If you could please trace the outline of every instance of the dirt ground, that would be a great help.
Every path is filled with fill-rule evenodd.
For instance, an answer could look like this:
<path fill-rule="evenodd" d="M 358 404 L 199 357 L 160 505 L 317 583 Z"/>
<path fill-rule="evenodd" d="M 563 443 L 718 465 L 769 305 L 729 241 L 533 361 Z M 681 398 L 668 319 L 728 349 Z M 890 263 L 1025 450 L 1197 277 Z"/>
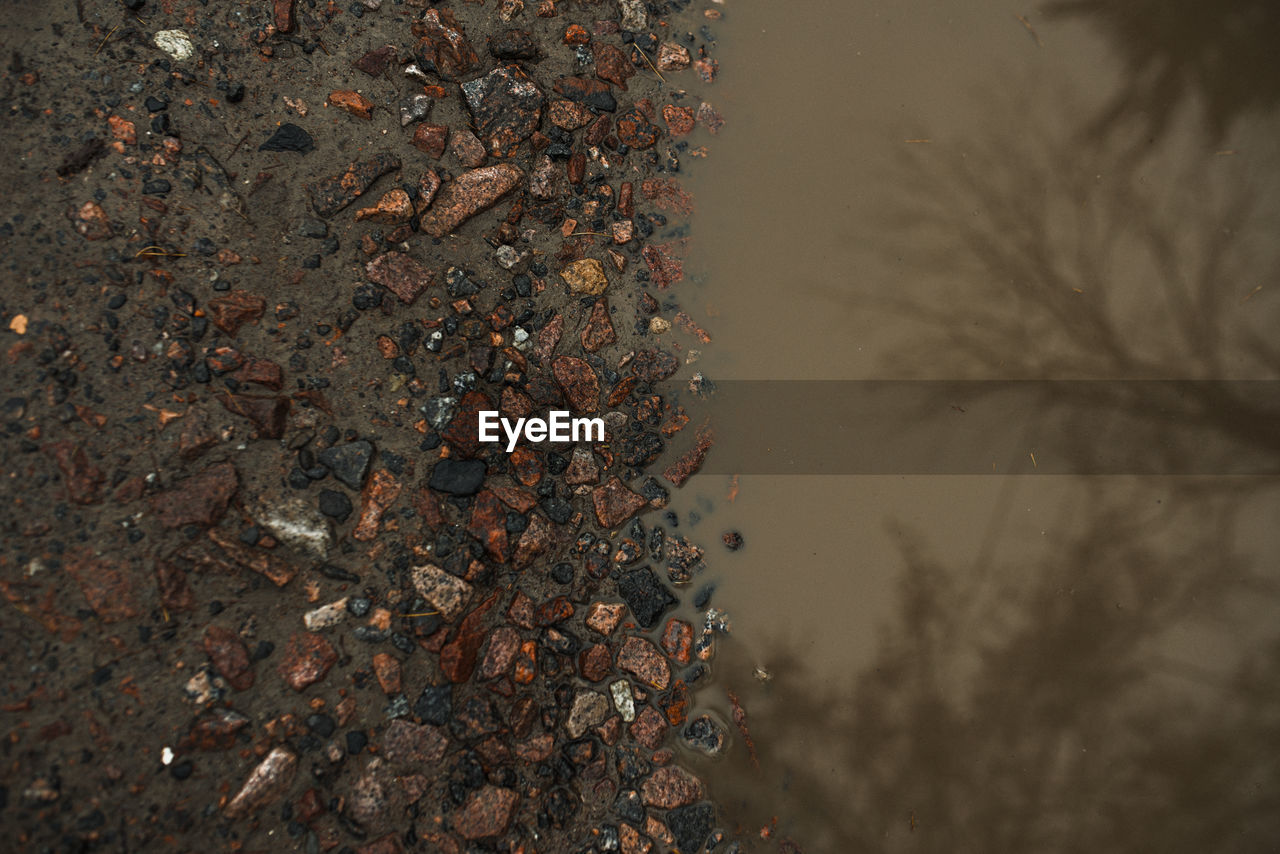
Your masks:
<path fill-rule="evenodd" d="M 715 4 L 493 0 L 486 3 L 80 0 L 5 7 L 3 91 L 7 110 L 0 288 L 3 514 L 0 524 L 0 731 L 4 732 L 0 819 L 10 851 L 695 851 L 724 839 L 700 781 L 678 768 L 689 701 L 712 631 L 668 590 L 703 553 L 676 535 L 664 498 L 698 466 L 707 444 L 682 417 L 677 389 L 704 334 L 678 300 L 690 203 L 676 172 L 695 167 L 722 121 L 713 107 Z M 512 455 L 476 440 L 478 410 L 527 415 L 561 407 L 606 418 L 606 442 L 523 446 Z"/>

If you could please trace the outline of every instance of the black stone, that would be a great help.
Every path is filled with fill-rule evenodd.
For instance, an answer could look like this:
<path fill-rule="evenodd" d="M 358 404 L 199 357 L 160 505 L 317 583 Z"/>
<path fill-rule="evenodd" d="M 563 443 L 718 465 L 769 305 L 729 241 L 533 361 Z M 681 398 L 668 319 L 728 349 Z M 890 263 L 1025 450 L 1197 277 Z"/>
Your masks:
<path fill-rule="evenodd" d="M 447 683 L 442 685 L 429 685 L 425 687 L 414 705 L 414 715 L 426 723 L 438 726 L 444 726 L 450 721 L 452 709 L 452 685 Z"/>
<path fill-rule="evenodd" d="M 306 725 L 311 732 L 322 738 L 328 738 L 333 734 L 336 729 L 336 724 L 333 718 L 326 714 L 319 713 L 308 716 L 306 720 Z"/>
<path fill-rule="evenodd" d="M 374 450 L 372 444 L 363 439 L 322 450 L 319 455 L 320 460 L 340 482 L 354 489 L 360 489 L 368 472 Z"/>
<path fill-rule="evenodd" d="M 692 852 L 700 850 L 714 826 L 715 816 L 714 807 L 708 803 L 699 803 L 673 809 L 666 814 L 666 824 L 676 840 L 676 846 L 679 850 Z"/>
<path fill-rule="evenodd" d="M 642 826 L 645 819 L 645 810 L 638 793 L 634 790 L 624 790 L 618 794 L 614 805 L 614 809 L 618 816 L 635 825 Z"/>
<path fill-rule="evenodd" d="M 529 60 L 536 59 L 540 53 L 537 44 L 530 32 L 520 30 L 510 30 L 489 39 L 489 51 L 495 58 L 509 60 Z"/>
<path fill-rule="evenodd" d="M 296 151 L 304 154 L 314 150 L 314 142 L 311 136 L 303 129 L 291 123 L 283 123 L 272 136 L 259 147 L 259 151 Z"/>
<path fill-rule="evenodd" d="M 625 573 L 618 578 L 619 595 L 624 599 L 640 626 L 646 629 L 653 627 L 668 609 L 679 602 L 669 591 L 650 567 L 646 566 Z"/>
<path fill-rule="evenodd" d="M 481 460 L 462 460 L 447 458 L 437 462 L 432 471 L 428 486 L 434 490 L 460 496 L 472 495 L 478 492 L 483 484 L 487 465 Z"/>

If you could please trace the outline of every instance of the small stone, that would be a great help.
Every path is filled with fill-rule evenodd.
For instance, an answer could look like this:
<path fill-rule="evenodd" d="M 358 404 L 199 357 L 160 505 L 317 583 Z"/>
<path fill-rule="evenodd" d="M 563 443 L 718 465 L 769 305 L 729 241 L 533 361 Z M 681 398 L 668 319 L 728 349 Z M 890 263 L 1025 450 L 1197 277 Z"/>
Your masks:
<path fill-rule="evenodd" d="M 210 299 L 206 304 L 209 317 L 215 326 L 232 336 L 237 335 L 240 328 L 247 323 L 256 323 L 265 312 L 266 302 L 264 298 L 244 290 L 233 290 L 225 295 Z"/>
<path fill-rule="evenodd" d="M 472 591 L 471 585 L 434 565 L 428 564 L 412 568 L 412 581 L 417 592 L 433 606 L 447 622 L 453 622 L 462 612 L 470 598 Z"/>
<path fill-rule="evenodd" d="M 177 528 L 192 524 L 207 526 L 215 525 L 222 517 L 232 497 L 238 490 L 238 478 L 234 465 L 230 463 L 221 463 L 209 467 L 199 474 L 187 478 L 168 489 L 153 496 L 151 503 L 152 510 L 158 520 L 167 528 Z"/>
<path fill-rule="evenodd" d="M 477 132 L 484 141 L 488 152 L 496 157 L 511 157 L 522 142 L 538 129 L 545 97 L 535 83 L 517 65 L 507 65 L 495 69 L 481 78 L 462 84 L 462 89 Z"/>
<path fill-rule="evenodd" d="M 440 666 L 447 679 L 455 683 L 466 682 L 471 677 L 479 650 L 485 638 L 485 629 L 484 622 L 488 613 L 498 601 L 500 593 L 496 592 L 462 619 L 452 640 L 440 650 Z"/>
<path fill-rule="evenodd" d="M 542 201 L 548 201 L 556 197 L 558 190 L 560 172 L 548 156 L 544 155 L 538 161 L 530 176 L 529 183 L 529 193 L 535 199 Z"/>
<path fill-rule="evenodd" d="M 374 206 L 358 210 L 355 217 L 356 221 L 370 221 L 388 224 L 396 224 L 408 221 L 414 215 L 414 208 L 407 192 L 402 189 L 396 188 L 384 194 Z"/>
<path fill-rule="evenodd" d="M 367 53 L 354 63 L 354 67 L 373 77 L 382 76 L 397 54 L 395 46 L 388 44 Z"/>
<path fill-rule="evenodd" d="M 319 494 L 319 510 L 325 515 L 335 519 L 340 522 L 345 521 L 350 515 L 353 509 L 352 503 L 346 494 L 338 491 L 325 489 Z"/>
<path fill-rule="evenodd" d="M 245 691 L 253 686 L 255 679 L 247 649 L 237 634 L 226 628 L 215 626 L 208 626 L 205 631 L 203 639 L 204 650 L 212 662 L 215 670 L 237 691 Z"/>
<path fill-rule="evenodd" d="M 67 216 L 72 222 L 77 233 L 89 241 L 94 241 L 112 237 L 113 231 L 105 211 L 96 202 L 86 202 L 78 208 L 73 207 L 68 210 Z"/>
<path fill-rule="evenodd" d="M 295 0 L 273 0 L 273 21 L 278 33 L 287 34 L 293 31 L 295 24 L 295 17 L 294 10 Z"/>
<path fill-rule="evenodd" d="M 628 731 L 633 739 L 651 750 L 656 750 L 660 748 L 665 737 L 668 725 L 663 715 L 651 706 L 645 706 L 636 716 Z"/>
<path fill-rule="evenodd" d="M 589 295 L 598 296 L 604 292 L 609 283 L 604 271 L 603 265 L 598 259 L 582 259 L 567 265 L 560 273 L 563 280 L 569 285 L 571 293 L 578 295 Z"/>
<path fill-rule="evenodd" d="M 440 761 L 446 753 L 449 741 L 441 727 L 414 723 L 398 718 L 388 725 L 382 740 L 382 749 L 387 761 L 396 764 L 406 764 L 418 767 Z"/>
<path fill-rule="evenodd" d="M 296 770 L 297 760 L 295 755 L 283 747 L 275 747 L 251 773 L 235 797 L 227 805 L 223 813 L 230 818 L 238 818 L 257 810 L 279 798 L 292 782 Z"/>
<path fill-rule="evenodd" d="M 620 28 L 625 31 L 638 33 L 647 29 L 647 13 L 644 0 L 618 0 L 620 15 Z"/>
<path fill-rule="evenodd" d="M 425 722 L 437 726 L 444 726 L 448 724 L 452 714 L 452 699 L 453 689 L 451 684 L 445 683 L 438 685 L 428 685 L 424 687 L 413 708 L 414 714 Z"/>
<path fill-rule="evenodd" d="M 649 333 L 657 335 L 667 333 L 671 328 L 671 322 L 661 317 L 656 316 L 650 319 L 649 326 Z"/>
<path fill-rule="evenodd" d="M 649 686 L 661 690 L 666 688 L 670 682 L 670 669 L 667 661 L 651 642 L 643 638 L 632 636 L 627 638 L 617 657 L 617 664 L 619 668 L 636 676 L 640 681 Z"/>
<path fill-rule="evenodd" d="M 259 146 L 259 151 L 292 151 L 304 154 L 314 150 L 314 140 L 307 131 L 293 123 L 282 123 L 266 141 Z"/>
<path fill-rule="evenodd" d="M 441 125 L 422 123 L 417 126 L 411 143 L 420 150 L 437 159 L 443 155 L 448 137 L 448 127 Z"/>
<path fill-rule="evenodd" d="M 595 602 L 589 608 L 584 622 L 587 627 L 594 631 L 606 636 L 612 634 L 624 615 L 626 606 L 620 603 L 613 603 Z"/>
<path fill-rule="evenodd" d="M 686 48 L 673 42 L 664 42 L 659 47 L 657 64 L 660 71 L 673 71 L 688 68 L 691 62 L 690 53 Z"/>
<path fill-rule="evenodd" d="M 308 631 L 318 631 L 335 626 L 345 618 L 347 612 L 346 607 L 348 599 L 344 598 L 304 613 L 303 617 L 304 625 Z"/>
<path fill-rule="evenodd" d="M 300 692 L 310 685 L 324 678 L 333 665 L 337 662 L 337 654 L 330 643 L 322 636 L 308 632 L 292 634 L 286 647 L 279 671 L 288 684 L 296 691 Z"/>
<path fill-rule="evenodd" d="M 617 110 L 617 102 L 610 90 L 609 84 L 599 79 L 580 77 L 561 77 L 554 84 L 555 92 L 570 100 L 600 111 L 611 112 Z"/>
<path fill-rule="evenodd" d="M 426 71 L 433 71 L 446 79 L 456 81 L 470 72 L 479 64 L 479 58 L 450 9 L 431 8 L 424 14 L 420 23 L 414 25 L 415 32 L 421 32 L 423 36 L 415 47 L 414 54 L 418 64 Z"/>
<path fill-rule="evenodd" d="M 674 136 L 684 135 L 692 132 L 695 126 L 695 114 L 693 109 L 686 107 L 681 107 L 669 104 L 663 107 L 662 112 L 663 118 L 668 127 L 668 131 Z"/>
<path fill-rule="evenodd" d="M 367 161 L 350 163 L 342 174 L 327 177 L 306 186 L 314 211 L 322 217 L 328 218 L 348 205 L 365 192 L 381 175 L 400 168 L 401 164 L 398 158 L 388 153 L 381 153 Z"/>
<path fill-rule="evenodd" d="M 700 781 L 680 768 L 672 766 L 657 769 L 641 784 L 640 793 L 645 805 L 665 810 L 683 806 L 696 802 L 703 797 L 703 787 Z"/>
<path fill-rule="evenodd" d="M 614 45 L 597 43 L 593 48 L 596 72 L 597 76 L 618 86 L 624 91 L 628 89 L 626 81 L 636 73 L 636 68 L 621 50 Z"/>
<path fill-rule="evenodd" d="M 539 54 L 537 43 L 532 34 L 524 30 L 509 30 L 489 38 L 489 51 L 496 59 L 511 60 L 532 60 L 537 58 Z"/>
<path fill-rule="evenodd" d="M 176 29 L 157 31 L 154 36 L 154 44 L 176 62 L 182 62 L 191 58 L 195 52 L 195 46 L 190 36 L 182 30 Z"/>
<path fill-rule="evenodd" d="M 594 456 L 589 448 L 579 446 L 574 448 L 570 462 L 564 474 L 565 483 L 571 486 L 599 483 L 599 469 Z"/>
<path fill-rule="evenodd" d="M 421 228 L 433 237 L 442 237 L 450 233 L 468 219 L 493 205 L 503 196 L 518 186 L 524 179 L 524 172 L 514 165 L 505 163 L 473 170 L 465 173 L 444 186 L 431 208 L 421 218 Z"/>
<path fill-rule="evenodd" d="M 697 121 L 705 127 L 711 134 L 717 134 L 724 124 L 724 120 L 720 113 L 710 104 L 706 102 L 702 102 L 699 107 L 696 114 Z"/>
<path fill-rule="evenodd" d="M 593 353 L 617 341 L 617 336 L 612 322 L 607 300 L 601 297 L 593 306 L 587 321 L 582 330 L 580 338 L 584 350 Z"/>
<path fill-rule="evenodd" d="M 616 121 L 618 140 L 636 151 L 651 148 L 656 144 L 662 133 L 660 129 L 650 121 L 648 116 L 638 107 L 633 107 L 618 114 Z"/>
<path fill-rule="evenodd" d="M 592 492 L 593 507 L 599 524 L 604 528 L 612 530 L 619 527 L 647 504 L 645 499 L 627 487 L 616 475 L 603 485 L 596 487 Z"/>
<path fill-rule="evenodd" d="M 465 128 L 453 133 L 450 143 L 450 149 L 453 154 L 464 167 L 475 168 L 483 165 L 486 158 L 485 147 L 475 135 Z"/>
<path fill-rule="evenodd" d="M 354 489 L 360 489 L 367 474 L 374 451 L 373 445 L 364 439 L 323 449 L 318 456 L 320 461 L 340 482 Z"/>
<path fill-rule="evenodd" d="M 600 682 L 609 675 L 613 665 L 611 653 L 605 644 L 595 644 L 579 653 L 579 673 L 586 680 L 592 682 Z"/>
<path fill-rule="evenodd" d="M 283 435 L 287 417 L 292 402 L 290 398 L 282 396 L 239 394 L 224 394 L 218 396 L 218 400 L 227 411 L 245 418 L 253 425 L 259 439 L 280 439 Z"/>
<path fill-rule="evenodd" d="M 682 851 L 697 851 L 702 848 L 715 823 L 715 811 L 713 805 L 706 803 L 700 803 L 680 807 L 672 810 L 666 814 L 666 824 L 674 838 L 677 848 Z"/>
<path fill-rule="evenodd" d="M 465 839 L 473 840 L 496 837 L 505 832 L 514 814 L 519 797 L 514 790 L 486 785 L 471 796 L 467 803 L 453 818 L 453 829 Z"/>
<path fill-rule="evenodd" d="M 359 93 L 351 90 L 338 90 L 330 93 L 328 100 L 329 105 L 339 108 L 355 116 L 368 120 L 372 118 L 373 102 Z"/>
<path fill-rule="evenodd" d="M 399 661 L 393 656 L 388 653 L 377 653 L 372 660 L 372 666 L 379 685 L 385 695 L 392 696 L 400 693 L 402 689 L 402 673 Z"/>
<path fill-rule="evenodd" d="M 488 647 L 480 669 L 480 677 L 485 680 L 504 676 L 509 672 L 519 650 L 521 639 L 515 629 L 505 626 L 497 628 L 490 636 Z"/>
<path fill-rule="evenodd" d="M 353 540 L 366 543 L 377 536 L 383 515 L 399 496 L 402 487 L 400 482 L 387 469 L 380 469 L 370 478 L 361 495 L 361 508 L 359 520 L 351 535 Z"/>
<path fill-rule="evenodd" d="M 555 100 L 548 107 L 548 118 L 553 125 L 568 131 L 573 131 L 584 127 L 592 122 L 596 116 L 584 105 L 567 100 Z"/>
<path fill-rule="evenodd" d="M 662 637 L 661 643 L 664 650 L 672 659 L 682 664 L 689 664 L 692 658 L 693 637 L 694 633 L 692 625 L 685 621 L 673 618 L 667 621 Z"/>
<path fill-rule="evenodd" d="M 588 363 L 579 358 L 570 356 L 560 356 L 553 361 L 552 366 L 555 381 L 564 393 L 567 401 L 573 410 L 580 413 L 593 413 L 599 410 L 599 379 Z"/>
<path fill-rule="evenodd" d="M 366 264 L 366 273 L 370 280 L 385 287 L 393 293 L 405 304 L 410 304 L 425 290 L 435 284 L 435 273 L 418 262 L 407 254 L 399 252 L 388 252 L 373 259 Z"/>
<path fill-rule="evenodd" d="M 687 745 L 709 756 L 718 756 L 723 750 L 727 741 L 727 733 L 717 722 L 708 715 L 703 714 L 690 721 L 682 732 L 681 737 Z"/>
<path fill-rule="evenodd" d="M 578 739 L 591 728 L 603 722 L 609 713 L 609 701 L 603 694 L 589 690 L 580 690 L 575 696 L 570 712 L 565 723 L 566 731 L 571 739 Z"/>
<path fill-rule="evenodd" d="M 487 465 L 481 460 L 464 460 L 452 458 L 446 458 L 437 462 L 432 470 L 428 485 L 430 489 L 454 495 L 464 496 L 477 494 L 483 484 Z"/>

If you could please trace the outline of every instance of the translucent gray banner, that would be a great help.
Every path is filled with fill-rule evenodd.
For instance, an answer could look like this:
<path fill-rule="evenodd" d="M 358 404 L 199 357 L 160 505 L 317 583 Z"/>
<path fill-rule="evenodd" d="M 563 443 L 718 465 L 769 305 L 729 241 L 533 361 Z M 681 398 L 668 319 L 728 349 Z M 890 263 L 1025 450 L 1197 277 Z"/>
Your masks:
<path fill-rule="evenodd" d="M 715 438 L 700 472 L 714 474 L 1031 474 L 1280 475 L 1280 381 L 723 381 L 705 384 L 700 391 L 682 387 L 674 398 L 692 417 L 690 429 L 706 423 Z M 665 459 L 673 459 L 694 443 L 694 428 L 674 436 Z"/>

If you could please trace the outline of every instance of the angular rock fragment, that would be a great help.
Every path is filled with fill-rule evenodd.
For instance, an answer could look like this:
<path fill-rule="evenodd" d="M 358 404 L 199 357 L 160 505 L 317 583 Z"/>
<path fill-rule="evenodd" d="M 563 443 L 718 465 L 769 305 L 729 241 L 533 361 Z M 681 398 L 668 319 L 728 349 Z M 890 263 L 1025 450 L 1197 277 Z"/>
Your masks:
<path fill-rule="evenodd" d="M 524 30 L 509 30 L 489 38 L 489 51 L 495 58 L 505 60 L 533 60 L 538 58 L 539 54 L 538 45 L 532 34 Z"/>
<path fill-rule="evenodd" d="M 570 356 L 559 356 L 552 362 L 553 374 L 557 383 L 563 391 L 570 406 L 576 413 L 593 413 L 598 410 L 600 389 L 599 379 L 589 365 L 582 359 Z"/>
<path fill-rule="evenodd" d="M 237 634 L 226 628 L 212 625 L 206 628 L 203 639 L 203 647 L 213 664 L 215 670 L 237 691 L 245 691 L 253 686 L 255 679 L 247 649 Z"/>
<path fill-rule="evenodd" d="M 383 754 L 388 762 L 396 764 L 408 764 L 417 767 L 437 762 L 443 757 L 447 749 L 449 740 L 441 728 L 424 724 L 417 724 L 401 719 L 397 719 L 389 724 L 383 736 Z"/>
<path fill-rule="evenodd" d="M 389 224 L 396 224 L 408 221 L 414 215 L 414 207 L 408 194 L 404 189 L 396 188 L 384 194 L 374 206 L 360 209 L 356 213 L 356 221 L 370 221 Z"/>
<path fill-rule="evenodd" d="M 396 59 L 397 52 L 395 46 L 388 44 L 364 54 L 361 58 L 355 61 L 354 67 L 371 76 L 377 77 L 382 75 L 390 64 Z"/>
<path fill-rule="evenodd" d="M 580 338 L 583 349 L 593 353 L 617 341 L 617 336 L 612 322 L 607 300 L 602 297 L 594 303 L 588 319 L 581 332 Z"/>
<path fill-rule="evenodd" d="M 435 273 L 421 264 L 409 255 L 399 252 L 388 252 L 373 259 L 366 264 L 366 273 L 370 280 L 385 287 L 393 293 L 405 304 L 410 304 L 425 290 L 435 284 Z"/>
<path fill-rule="evenodd" d="M 273 0 L 273 20 L 277 32 L 284 34 L 291 33 L 295 25 L 294 7 L 296 0 Z"/>
<path fill-rule="evenodd" d="M 633 107 L 618 114 L 616 122 L 617 133 L 619 141 L 636 150 L 642 150 L 650 148 L 656 144 L 662 133 L 660 129 L 650 121 L 649 117 L 639 107 Z"/>
<path fill-rule="evenodd" d="M 429 564 L 412 568 L 411 572 L 412 582 L 418 593 L 434 607 L 446 621 L 453 622 L 462 612 L 470 598 L 472 591 L 471 585 L 436 566 Z"/>
<path fill-rule="evenodd" d="M 230 818 L 238 818 L 257 810 L 279 798 L 289 787 L 296 771 L 297 760 L 295 755 L 283 747 L 275 747 L 251 773 L 237 794 L 226 806 L 223 813 Z"/>
<path fill-rule="evenodd" d="M 175 528 L 190 524 L 209 526 L 216 524 L 221 518 L 239 485 L 235 467 L 230 463 L 222 463 L 211 466 L 198 474 L 181 481 L 168 490 L 157 494 L 151 500 L 152 511 L 164 527 Z"/>
<path fill-rule="evenodd" d="M 657 768 L 641 785 L 640 794 L 645 805 L 665 810 L 688 805 L 701 799 L 703 795 L 703 786 L 699 780 L 682 769 L 674 766 Z"/>
<path fill-rule="evenodd" d="M 337 654 L 333 647 L 323 636 L 308 632 L 291 634 L 278 670 L 287 683 L 296 691 L 301 692 L 310 685 L 324 678 L 337 660 Z"/>
<path fill-rule="evenodd" d="M 648 639 L 632 636 L 627 638 L 617 657 L 617 664 L 619 668 L 633 674 L 644 684 L 660 690 L 664 689 L 670 684 L 670 668 L 666 659 Z"/>
<path fill-rule="evenodd" d="M 465 839 L 474 840 L 496 837 L 505 832 L 513 817 L 519 796 L 514 790 L 486 785 L 473 794 L 461 810 L 454 815 L 452 822 L 453 829 Z"/>
<path fill-rule="evenodd" d="M 328 104 L 343 110 L 357 117 L 368 120 L 372 118 L 373 102 L 356 91 L 350 90 L 337 90 L 330 93 L 328 100 Z"/>
<path fill-rule="evenodd" d="M 217 327 L 234 337 L 245 323 L 256 323 L 264 313 L 266 306 L 266 300 L 260 296 L 244 290 L 233 290 L 225 295 L 210 299 L 206 304 L 210 319 Z"/>
<path fill-rule="evenodd" d="M 499 164 L 466 172 L 444 186 L 430 209 L 422 216 L 420 224 L 423 230 L 433 237 L 442 237 L 450 233 L 467 220 L 496 203 L 500 198 L 518 186 L 524 177 L 523 171 L 512 164 Z"/>
<path fill-rule="evenodd" d="M 598 259 L 583 259 L 568 264 L 559 274 L 569 286 L 571 293 L 579 295 L 583 294 L 597 296 L 604 292 L 609 283 L 604 271 L 603 265 Z"/>
<path fill-rule="evenodd" d="M 715 809 L 710 803 L 697 803 L 673 809 L 666 816 L 666 824 L 675 840 L 676 846 L 680 851 L 695 851 L 700 850 L 714 827 L 715 819 Z"/>
<path fill-rule="evenodd" d="M 69 500 L 78 504 L 92 504 L 101 500 L 101 488 L 107 478 L 101 469 L 91 463 L 82 445 L 65 440 L 45 445 L 43 450 L 52 455 L 62 475 L 66 487 Z"/>
<path fill-rule="evenodd" d="M 486 158 L 485 146 L 468 129 L 461 129 L 453 133 L 450 143 L 450 149 L 453 154 L 464 167 L 475 168 L 483 165 Z"/>
<path fill-rule="evenodd" d="M 625 600 L 640 627 L 647 629 L 652 628 L 669 608 L 677 604 L 677 601 L 649 566 L 623 572 L 618 579 L 619 595 Z"/>
<path fill-rule="evenodd" d="M 571 101 L 605 112 L 614 112 L 617 108 L 617 103 L 606 82 L 596 79 L 581 77 L 561 77 L 553 84 L 556 93 Z"/>
<path fill-rule="evenodd" d="M 422 69 L 436 73 L 444 79 L 456 81 L 474 69 L 480 63 L 477 55 L 451 10 L 432 8 L 425 13 L 421 22 L 413 25 L 414 34 L 422 35 L 414 50 L 415 59 Z"/>
<path fill-rule="evenodd" d="M 287 416 L 293 402 L 288 397 L 241 394 L 231 395 L 224 394 L 217 397 L 219 401 L 227 411 L 247 418 L 253 426 L 259 438 L 268 439 L 278 439 L 283 437 Z"/>
<path fill-rule="evenodd" d="M 646 505 L 645 499 L 627 487 L 617 476 L 613 476 L 606 484 L 596 487 L 592 493 L 592 500 L 597 519 L 601 526 L 607 529 L 615 529 Z"/>
<path fill-rule="evenodd" d="M 568 131 L 574 131 L 591 123 L 596 116 L 585 105 L 568 100 L 557 100 L 550 104 L 548 110 L 548 118 L 553 125 Z"/>
<path fill-rule="evenodd" d="M 496 157 L 511 157 L 520 144 L 538 129 L 545 97 L 539 88 L 517 65 L 498 67 L 481 78 L 462 84 L 462 90 L 476 130 L 489 153 Z"/>
<path fill-rule="evenodd" d="M 324 178 L 306 186 L 313 208 L 319 216 L 327 218 L 341 210 L 365 192 L 380 176 L 400 168 L 401 164 L 398 158 L 388 153 L 381 153 L 364 162 L 351 162 L 342 174 Z"/>
<path fill-rule="evenodd" d="M 437 462 L 433 468 L 428 484 L 431 489 L 449 494 L 463 496 L 476 494 L 483 484 L 487 465 L 481 460 L 469 460 L 446 458 Z"/>
<path fill-rule="evenodd" d="M 590 690 L 581 690 L 575 695 L 571 709 L 565 723 L 566 731 L 571 739 L 580 738 L 586 731 L 602 722 L 608 716 L 610 708 L 608 699 L 601 693 Z"/>
<path fill-rule="evenodd" d="M 90 607 L 105 624 L 138 617 L 140 611 L 133 589 L 133 584 L 124 565 L 104 556 L 96 556 L 91 549 L 84 548 L 75 553 L 74 557 L 66 566 L 67 571 L 76 581 Z"/>
<path fill-rule="evenodd" d="M 305 154 L 315 149 L 314 142 L 309 133 L 302 128 L 292 123 L 283 123 L 276 130 L 273 135 L 259 146 L 259 151 L 295 151 Z"/>
<path fill-rule="evenodd" d="M 446 677 L 454 683 L 466 682 L 473 672 L 477 655 L 485 636 L 484 621 L 488 613 L 498 601 L 499 593 L 495 593 L 465 616 L 461 621 L 453 639 L 441 649 L 440 666 Z"/>
<path fill-rule="evenodd" d="M 444 153 L 448 137 L 448 127 L 441 125 L 422 123 L 415 129 L 412 144 L 420 150 L 438 160 Z"/>
<path fill-rule="evenodd" d="M 659 46 L 657 63 L 659 70 L 666 71 L 682 70 L 688 67 L 692 61 L 688 49 L 674 42 L 664 42 Z"/>

